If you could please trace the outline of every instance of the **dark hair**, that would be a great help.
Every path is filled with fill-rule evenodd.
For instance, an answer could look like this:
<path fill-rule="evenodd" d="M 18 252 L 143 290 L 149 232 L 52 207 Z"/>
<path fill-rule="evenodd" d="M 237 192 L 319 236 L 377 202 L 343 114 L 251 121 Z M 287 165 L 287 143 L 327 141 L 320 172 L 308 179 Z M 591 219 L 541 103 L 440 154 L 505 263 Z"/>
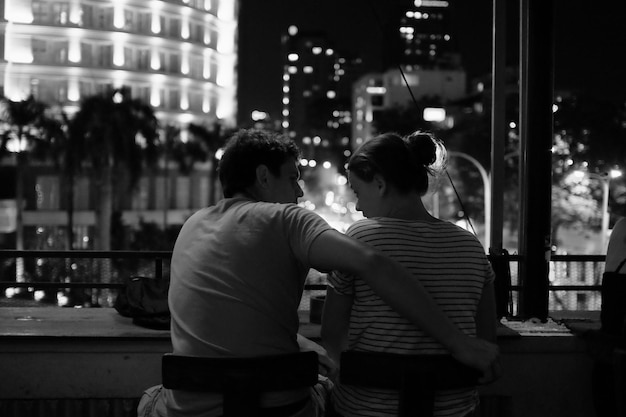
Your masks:
<path fill-rule="evenodd" d="M 349 171 L 365 181 L 372 181 L 375 174 L 381 175 L 385 180 L 393 185 L 402 193 L 407 193 L 411 191 L 416 191 L 421 195 L 425 194 L 428 189 L 428 176 L 433 175 L 442 168 L 445 157 L 445 148 L 441 142 L 428 133 L 416 132 L 404 138 L 395 133 L 385 133 L 373 138 L 358 148 L 349 160 L 347 166 Z"/>
<path fill-rule="evenodd" d="M 300 159 L 300 151 L 293 141 L 273 132 L 256 129 L 243 129 L 236 132 L 226 143 L 223 154 L 218 166 L 219 178 L 222 185 L 224 197 L 228 198 L 237 193 L 245 190 L 254 183 L 256 176 L 256 168 L 260 165 L 266 165 L 272 174 L 279 176 L 281 166 L 290 158 Z"/>

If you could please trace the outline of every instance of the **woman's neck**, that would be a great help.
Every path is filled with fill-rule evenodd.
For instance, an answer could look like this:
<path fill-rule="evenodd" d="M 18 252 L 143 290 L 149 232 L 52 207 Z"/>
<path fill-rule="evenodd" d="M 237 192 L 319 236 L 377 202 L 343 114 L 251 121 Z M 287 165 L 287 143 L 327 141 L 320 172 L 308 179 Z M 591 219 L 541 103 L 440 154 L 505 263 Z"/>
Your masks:
<path fill-rule="evenodd" d="M 413 220 L 429 222 L 434 222 L 439 220 L 432 216 L 426 209 L 419 195 L 415 194 L 415 195 L 412 194 L 407 196 L 400 196 L 389 200 L 389 208 L 387 211 L 387 217 L 408 220 Z"/>

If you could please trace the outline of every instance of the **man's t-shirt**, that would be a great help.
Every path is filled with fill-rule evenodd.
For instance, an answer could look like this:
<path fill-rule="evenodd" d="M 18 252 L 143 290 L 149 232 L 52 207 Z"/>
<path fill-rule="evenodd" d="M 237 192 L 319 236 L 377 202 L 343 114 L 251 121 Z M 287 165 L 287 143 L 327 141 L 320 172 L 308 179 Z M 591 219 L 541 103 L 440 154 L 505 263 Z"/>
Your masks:
<path fill-rule="evenodd" d="M 169 302 L 172 317 L 171 335 L 174 354 L 194 356 L 228 357 L 255 356 L 290 353 L 299 351 L 296 337 L 299 324 L 297 312 L 309 266 L 309 250 L 316 237 L 331 228 L 320 216 L 296 205 L 258 202 L 242 198 L 233 198 L 220 201 L 217 205 L 200 210 L 188 219 L 182 228 L 176 242 L 172 257 Z M 168 390 L 166 393 L 169 415 L 220 415 L 219 400 L 212 396 Z M 280 397 L 267 399 L 267 406 L 284 404 L 286 399 Z"/>

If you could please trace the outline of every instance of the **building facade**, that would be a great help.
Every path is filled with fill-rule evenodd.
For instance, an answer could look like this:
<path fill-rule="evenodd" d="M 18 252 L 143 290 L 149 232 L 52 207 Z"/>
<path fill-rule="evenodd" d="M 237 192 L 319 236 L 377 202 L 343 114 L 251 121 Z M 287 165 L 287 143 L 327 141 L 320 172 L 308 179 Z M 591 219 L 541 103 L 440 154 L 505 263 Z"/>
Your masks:
<path fill-rule="evenodd" d="M 297 27 L 291 26 L 282 41 L 284 62 L 283 66 L 282 125 L 283 131 L 295 140 L 301 148 L 305 159 L 312 161 L 329 162 L 342 166 L 349 150 L 349 140 L 351 121 L 351 87 L 353 82 L 361 73 L 361 60 L 356 57 L 349 57 L 336 49 L 325 34 L 300 32 Z"/>
<path fill-rule="evenodd" d="M 353 86 L 352 112 L 353 116 L 352 129 L 352 147 L 356 148 L 378 133 L 375 124 L 377 113 L 396 107 L 413 106 L 413 98 L 418 101 L 428 99 L 439 105 L 425 108 L 422 116 L 425 120 L 438 123 L 452 123 L 446 111 L 444 104 L 464 97 L 466 93 L 466 73 L 461 69 L 424 69 L 413 67 L 406 67 L 402 73 L 397 69 L 390 69 L 381 74 L 376 73 L 364 75 Z"/>
<path fill-rule="evenodd" d="M 61 105 L 71 115 L 82 98 L 113 88 L 125 86 L 130 88 L 133 96 L 153 105 L 161 122 L 183 124 L 192 122 L 200 124 L 220 120 L 227 124 L 235 124 L 236 108 L 237 23 L 238 5 L 237 0 L 177 0 L 165 1 L 125 0 L 5 0 L 1 3 L 4 18 L 0 25 L 0 41 L 3 59 L 0 63 L 0 80 L 6 97 L 14 101 L 21 100 L 32 94 L 37 99 L 51 105 Z"/>
<path fill-rule="evenodd" d="M 235 126 L 236 118 L 238 0 L 0 0 L 0 87 L 5 98 L 19 102 L 30 96 L 52 107 L 60 107 L 71 117 L 78 109 L 83 98 L 115 88 L 127 87 L 133 97 L 151 105 L 162 127 L 174 126 L 183 133 L 189 123 L 207 126 L 217 122 L 226 127 Z M 69 180 L 50 164 L 31 162 L 19 180 L 24 191 L 21 202 L 24 234 L 26 238 L 26 249 L 57 248 L 68 222 L 68 208 L 73 210 L 74 248 L 91 248 L 97 187 L 88 173 Z M 130 193 L 125 191 L 118 196 L 123 224 L 136 225 L 142 221 L 167 225 L 179 225 L 192 213 L 215 199 L 220 193 L 211 175 L 214 170 L 211 162 L 196 164 L 193 170 L 184 174 L 166 157 L 157 168 L 145 173 Z M 0 247 L 13 247 L 11 235 L 15 233 L 16 196 L 9 190 L 0 197 Z M 14 155 L 0 161 L 4 180 L 16 182 L 15 173 L 16 159 Z M 73 203 L 69 203 L 65 197 L 68 187 L 73 187 Z"/>
<path fill-rule="evenodd" d="M 455 50 L 451 34 L 451 15 L 453 11 L 453 0 L 448 1 L 440 0 L 403 0 L 392 2 L 395 18 L 388 21 L 383 27 L 385 48 L 383 54 L 386 68 L 401 65 L 412 65 L 432 67 L 454 67 L 459 65 L 458 55 Z"/>

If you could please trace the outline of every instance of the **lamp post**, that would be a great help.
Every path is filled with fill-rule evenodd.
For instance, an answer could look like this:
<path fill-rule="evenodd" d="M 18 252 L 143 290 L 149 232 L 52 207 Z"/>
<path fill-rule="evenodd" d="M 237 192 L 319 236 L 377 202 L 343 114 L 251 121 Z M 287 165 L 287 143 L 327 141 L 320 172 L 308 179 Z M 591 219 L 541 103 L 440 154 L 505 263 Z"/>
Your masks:
<path fill-rule="evenodd" d="M 609 202 L 610 180 L 622 176 L 622 171 L 615 169 L 601 174 L 597 173 L 590 173 L 578 170 L 573 173 L 581 179 L 586 175 L 590 178 L 594 178 L 600 181 L 602 185 L 602 204 L 601 208 L 602 212 L 601 231 L 601 246 L 602 250 L 606 250 L 607 246 L 608 230 L 610 217 L 608 209 Z"/>
<path fill-rule="evenodd" d="M 24 188 L 23 179 L 25 151 L 27 151 L 27 139 L 22 135 L 17 135 L 7 142 L 7 150 L 12 153 L 15 157 L 16 187 L 15 199 L 16 203 L 16 250 L 24 250 L 24 226 L 23 221 L 24 199 Z M 20 257 L 16 259 L 16 282 L 25 282 L 24 271 L 24 259 Z M 17 290 L 22 292 L 22 289 Z"/>
<path fill-rule="evenodd" d="M 484 243 L 486 248 L 490 248 L 491 224 L 491 187 L 488 173 L 482 164 L 472 156 L 462 152 L 452 151 L 448 151 L 448 155 L 451 157 L 458 157 L 466 160 L 473 164 L 478 170 L 482 178 L 484 189 L 484 201 L 485 223 L 485 239 Z"/>

